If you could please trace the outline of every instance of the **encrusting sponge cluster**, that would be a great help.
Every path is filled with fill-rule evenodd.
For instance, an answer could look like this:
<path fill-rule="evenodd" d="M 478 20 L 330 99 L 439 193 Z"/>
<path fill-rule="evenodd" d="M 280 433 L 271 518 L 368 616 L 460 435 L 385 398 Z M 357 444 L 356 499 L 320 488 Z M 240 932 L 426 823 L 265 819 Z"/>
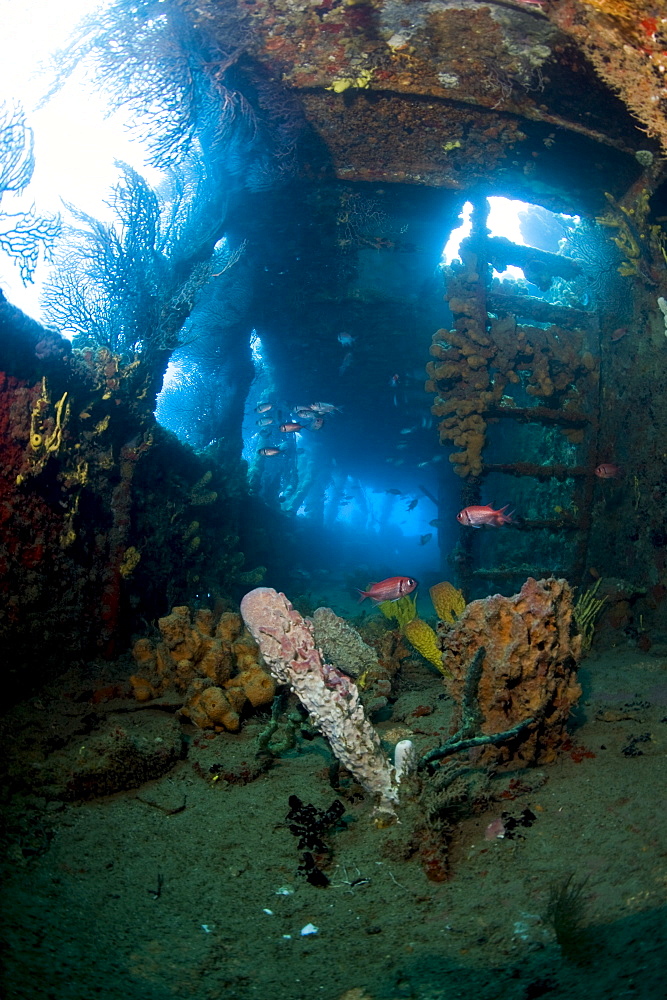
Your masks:
<path fill-rule="evenodd" d="M 251 636 L 244 632 L 241 615 L 231 612 L 224 612 L 217 622 L 214 613 L 208 609 L 200 609 L 193 614 L 188 606 L 173 607 L 171 614 L 158 620 L 158 625 L 162 638 L 156 645 L 146 638 L 138 640 L 133 647 L 133 656 L 141 672 L 130 678 L 135 696 L 140 702 L 160 697 L 174 690 L 184 695 L 184 704 L 179 712 L 199 727 L 238 731 L 241 724 L 240 714 L 247 702 L 254 707 L 270 703 L 275 693 L 275 681 L 259 664 L 257 646 Z"/>

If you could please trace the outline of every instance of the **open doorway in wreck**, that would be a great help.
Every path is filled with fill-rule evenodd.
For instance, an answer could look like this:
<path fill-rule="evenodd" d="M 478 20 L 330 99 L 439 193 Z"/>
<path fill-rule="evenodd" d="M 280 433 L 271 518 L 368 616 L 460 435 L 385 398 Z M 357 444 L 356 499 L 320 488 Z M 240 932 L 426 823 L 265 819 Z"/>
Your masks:
<path fill-rule="evenodd" d="M 246 384 L 242 441 L 251 489 L 286 519 L 291 547 L 280 584 L 298 593 L 325 567 L 322 587 L 356 574 L 392 575 L 398 566 L 428 583 L 448 577 L 471 598 L 493 592 L 514 593 L 526 577 L 564 576 L 575 586 L 588 582 L 591 518 L 597 492 L 606 489 L 605 502 L 613 500 L 615 475 L 603 484 L 595 470 L 626 459 L 601 436 L 601 375 L 608 355 L 631 321 L 631 299 L 621 272 L 623 258 L 606 225 L 479 191 L 462 207 L 469 224 L 453 260 L 440 255 L 450 233 L 457 234 L 461 200 L 436 193 L 356 191 L 349 187 L 329 197 L 335 221 L 326 255 L 303 244 L 291 210 L 289 239 L 279 224 L 253 277 L 257 288 L 247 306 L 253 378 L 249 379 L 246 357 L 241 380 L 228 352 L 219 394 L 226 402 Z M 183 384 L 190 403 L 180 407 L 174 397 L 179 378 L 170 375 L 158 405 L 158 417 L 196 447 L 206 447 L 220 416 L 217 402 L 197 387 L 202 341 L 177 352 L 175 371 L 192 371 Z M 510 529 L 474 531 L 456 524 L 457 511 L 477 504 L 509 505 L 513 520 Z M 497 236 L 488 212 L 500 202 L 512 207 L 522 236 Z"/>

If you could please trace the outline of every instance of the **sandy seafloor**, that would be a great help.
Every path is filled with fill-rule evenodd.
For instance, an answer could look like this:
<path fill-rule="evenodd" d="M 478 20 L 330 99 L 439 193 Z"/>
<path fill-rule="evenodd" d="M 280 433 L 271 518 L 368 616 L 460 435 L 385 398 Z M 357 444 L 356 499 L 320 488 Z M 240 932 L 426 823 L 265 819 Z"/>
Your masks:
<path fill-rule="evenodd" d="M 4 885 L 2 892 L 3 996 L 10 1000 L 133 1000 L 274 998 L 278 1000 L 450 1000 L 530 1000 L 537 997 L 658 1000 L 667 996 L 667 646 L 644 653 L 629 647 L 591 655 L 579 669 L 584 692 L 572 729 L 573 752 L 563 753 L 555 764 L 518 774 L 533 789 L 509 801 L 494 802 L 455 829 L 447 881 L 429 882 L 418 856 L 403 857 L 407 824 L 378 830 L 371 821 L 368 802 L 345 799 L 345 824 L 327 838 L 333 853 L 327 888 L 314 887 L 297 873 L 299 850 L 286 821 L 290 794 L 324 809 L 341 796 L 330 786 L 327 747 L 316 738 L 243 785 L 215 778 L 216 764 L 250 771 L 266 715 L 250 719 L 239 734 L 205 734 L 186 726 L 190 752 L 163 777 L 132 790 L 84 802 L 63 802 L 20 790 L 6 803 Z M 91 707 L 78 700 L 71 676 L 10 712 L 1 729 L 5 752 L 26 755 L 25 769 L 39 767 L 40 747 L 65 713 L 80 720 Z M 420 750 L 437 744 L 436 730 L 447 733 L 451 708 L 438 675 L 422 663 L 404 678 L 391 717 L 377 725 L 381 732 L 402 723 L 413 730 Z M 570 876 L 583 887 L 583 948 L 576 962 L 563 955 L 546 916 L 551 888 Z M 529 807 L 536 820 L 512 838 L 485 840 L 486 827 L 505 810 L 516 816 Z M 94 708 L 96 713 L 131 709 L 141 726 L 153 712 L 116 702 Z M 422 704 L 435 707 L 429 716 L 411 714 Z M 317 934 L 300 935 L 308 923 L 318 928 Z M 71 740 L 86 740 L 74 727 Z"/>

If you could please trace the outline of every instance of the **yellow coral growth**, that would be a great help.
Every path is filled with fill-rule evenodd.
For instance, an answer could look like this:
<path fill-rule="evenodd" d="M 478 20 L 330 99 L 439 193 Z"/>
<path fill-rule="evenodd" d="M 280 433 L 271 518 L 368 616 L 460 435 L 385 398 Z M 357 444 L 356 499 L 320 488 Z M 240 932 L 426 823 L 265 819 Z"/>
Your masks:
<path fill-rule="evenodd" d="M 210 504 L 216 501 L 218 496 L 217 492 L 205 488 L 212 478 L 212 473 L 209 469 L 192 488 L 189 495 L 189 501 L 194 506 L 202 506 Z"/>
<path fill-rule="evenodd" d="M 400 629 L 404 629 L 405 625 L 416 617 L 416 598 L 409 595 L 405 595 L 397 600 L 380 602 L 377 606 L 383 615 L 390 620 L 394 619 Z"/>
<path fill-rule="evenodd" d="M 514 315 L 502 316 L 489 320 L 479 298 L 479 276 L 476 256 L 463 251 L 464 270 L 449 271 L 446 296 L 454 317 L 454 328 L 437 330 L 430 347 L 431 360 L 427 362 L 425 390 L 436 394 L 430 409 L 433 415 L 440 418 L 438 429 L 440 443 L 453 445 L 449 458 L 454 473 L 463 479 L 480 476 L 484 472 L 483 452 L 486 444 L 487 420 L 495 420 L 499 408 L 519 403 L 505 393 L 506 387 L 524 385 L 527 394 L 558 404 L 576 396 L 580 399 L 584 388 L 589 389 L 597 376 L 598 363 L 589 352 L 583 352 L 583 334 L 564 333 L 559 327 L 518 327 Z M 621 224 L 613 220 L 609 223 L 617 227 Z"/>
<path fill-rule="evenodd" d="M 402 631 L 413 647 L 445 676 L 449 676 L 449 672 L 443 667 L 441 651 L 438 646 L 436 632 L 425 622 L 418 617 L 405 624 Z"/>
<path fill-rule="evenodd" d="M 581 638 L 581 644 L 582 652 L 588 653 L 591 647 L 595 628 L 595 624 L 607 597 L 597 598 L 597 592 L 601 582 L 599 578 L 591 587 L 579 593 L 573 608 L 573 617 Z"/>
<path fill-rule="evenodd" d="M 432 603 L 439 619 L 449 624 L 453 624 L 462 613 L 466 606 L 466 602 L 461 591 L 448 582 L 444 581 L 431 587 L 429 591 Z"/>
<path fill-rule="evenodd" d="M 633 24 L 641 14 L 642 10 L 641 4 L 634 2 L 628 2 L 628 0 L 581 0 L 585 5 L 593 8 L 610 17 Z"/>
<path fill-rule="evenodd" d="M 129 578 L 141 559 L 141 553 L 133 546 L 131 546 L 126 549 L 119 571 L 122 577 L 126 579 Z"/>

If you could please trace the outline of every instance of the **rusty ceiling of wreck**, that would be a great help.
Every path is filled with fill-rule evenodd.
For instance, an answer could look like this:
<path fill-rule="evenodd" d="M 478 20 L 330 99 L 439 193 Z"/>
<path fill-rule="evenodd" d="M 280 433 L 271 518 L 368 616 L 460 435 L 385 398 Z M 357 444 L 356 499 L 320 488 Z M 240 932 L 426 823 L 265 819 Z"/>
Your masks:
<path fill-rule="evenodd" d="M 233 23 L 233 34 L 243 39 L 241 59 L 252 61 L 299 98 L 311 134 L 310 168 L 350 181 L 400 182 L 461 189 L 492 179 L 494 186 L 559 199 L 564 187 L 581 198 L 593 188 L 621 192 L 636 178 L 639 169 L 633 155 L 640 149 L 659 150 L 660 129 L 636 112 L 647 105 L 631 78 L 634 64 L 644 89 L 652 89 L 653 112 L 667 106 L 661 58 L 667 45 L 667 18 L 652 17 L 650 4 L 639 0 L 399 0 L 209 0 L 190 7 L 194 20 L 221 39 Z M 615 52 L 625 46 L 624 63 Z M 591 32 L 600 42 L 590 44 Z"/>

